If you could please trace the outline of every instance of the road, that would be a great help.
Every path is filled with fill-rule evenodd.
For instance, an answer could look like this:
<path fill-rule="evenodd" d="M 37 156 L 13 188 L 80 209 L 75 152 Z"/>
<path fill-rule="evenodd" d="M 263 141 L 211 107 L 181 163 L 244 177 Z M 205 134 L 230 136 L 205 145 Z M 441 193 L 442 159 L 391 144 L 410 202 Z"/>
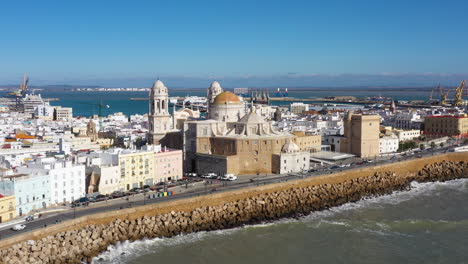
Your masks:
<path fill-rule="evenodd" d="M 3 239 L 42 228 L 82 216 L 111 211 L 148 204 L 152 204 L 211 194 L 214 192 L 220 192 L 275 183 L 304 178 L 320 176 L 335 172 L 353 170 L 405 160 L 441 154 L 448 151 L 453 147 L 444 147 L 434 150 L 421 152 L 416 154 L 398 158 L 391 156 L 377 159 L 373 162 L 349 167 L 338 168 L 333 170 L 327 169 L 319 171 L 286 175 L 275 175 L 267 177 L 252 176 L 244 178 L 241 180 L 230 182 L 212 180 L 213 184 L 202 184 L 198 187 L 182 191 L 184 187 L 180 186 L 175 188 L 179 188 L 176 195 L 172 196 L 161 197 L 153 199 L 145 199 L 142 194 L 133 196 L 128 199 L 124 198 L 115 199 L 104 202 L 95 203 L 88 207 L 80 207 L 64 211 L 47 214 L 38 219 L 26 223 L 27 227 L 23 230 L 19 231 L 14 231 L 6 227 L 0 230 L 0 239 Z"/>

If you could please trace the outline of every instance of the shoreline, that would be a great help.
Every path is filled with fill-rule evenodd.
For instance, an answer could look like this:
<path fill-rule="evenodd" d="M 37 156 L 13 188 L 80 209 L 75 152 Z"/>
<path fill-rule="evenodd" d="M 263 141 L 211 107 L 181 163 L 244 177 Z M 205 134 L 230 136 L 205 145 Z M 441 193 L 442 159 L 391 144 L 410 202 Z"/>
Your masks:
<path fill-rule="evenodd" d="M 372 195 L 379 196 L 407 188 L 409 183 L 415 180 L 419 182 L 434 181 L 443 181 L 460 178 L 468 177 L 468 153 L 451 153 L 365 168 L 361 170 L 341 172 L 283 183 L 274 184 L 192 198 L 92 215 L 65 222 L 60 224 L 0 241 L 3 263 L 14 263 L 18 261 L 31 264 L 32 258 L 38 263 L 49 263 L 91 261 L 92 257 L 96 256 L 118 241 L 133 241 L 145 238 L 170 237 L 179 234 L 230 228 L 272 220 L 302 215 L 359 200 L 364 197 Z M 50 254 L 41 255 L 42 251 L 51 252 L 57 253 L 54 260 Z M 37 241 L 27 243 L 28 239 Z"/>

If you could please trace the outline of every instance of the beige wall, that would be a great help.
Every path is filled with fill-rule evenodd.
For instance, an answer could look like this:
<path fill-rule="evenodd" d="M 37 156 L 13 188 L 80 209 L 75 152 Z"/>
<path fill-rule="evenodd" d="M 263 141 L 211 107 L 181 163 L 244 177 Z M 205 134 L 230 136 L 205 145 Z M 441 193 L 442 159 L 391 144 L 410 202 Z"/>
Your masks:
<path fill-rule="evenodd" d="M 294 135 L 295 133 L 294 143 L 298 146 L 301 151 L 309 151 L 313 152 L 320 151 L 322 142 L 321 135 L 307 135 L 303 132 L 295 132 Z"/>
<path fill-rule="evenodd" d="M 16 206 L 15 197 L 16 196 L 12 195 L 11 196 L 7 196 L 0 198 L 0 223 L 6 222 L 11 220 L 16 217 Z"/>
<path fill-rule="evenodd" d="M 344 120 L 344 129 L 345 137 L 342 141 L 340 148 L 343 152 L 350 153 L 362 157 L 373 157 L 379 155 L 379 133 L 380 117 L 377 115 L 370 115 L 354 114 L 350 113 Z"/>
<path fill-rule="evenodd" d="M 424 132 L 426 136 L 433 137 L 453 136 L 462 137 L 468 137 L 468 116 L 431 116 L 425 117 L 424 126 Z"/>
<path fill-rule="evenodd" d="M 165 152 L 161 152 L 155 153 L 154 158 L 154 183 L 161 182 L 171 179 L 172 180 L 177 179 L 181 179 L 183 176 L 183 156 L 181 150 L 168 150 Z"/>

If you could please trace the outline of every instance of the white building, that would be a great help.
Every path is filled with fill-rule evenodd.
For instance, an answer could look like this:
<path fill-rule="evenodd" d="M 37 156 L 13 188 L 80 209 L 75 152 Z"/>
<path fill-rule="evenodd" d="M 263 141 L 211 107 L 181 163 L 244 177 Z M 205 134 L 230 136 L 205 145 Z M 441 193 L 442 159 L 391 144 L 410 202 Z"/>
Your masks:
<path fill-rule="evenodd" d="M 405 141 L 412 140 L 419 137 L 421 135 L 421 131 L 419 130 L 399 130 L 395 131 L 398 137 L 399 141 Z"/>
<path fill-rule="evenodd" d="M 54 109 L 54 120 L 61 121 L 70 121 L 73 119 L 72 108 L 66 107 L 56 106 Z"/>
<path fill-rule="evenodd" d="M 340 145 L 341 147 L 341 142 L 344 138 L 343 136 L 339 135 L 325 135 L 327 136 L 322 136 L 322 143 L 325 145 L 330 145 L 330 150 L 336 152 L 341 152 Z"/>
<path fill-rule="evenodd" d="M 309 105 L 301 102 L 295 102 L 290 105 L 290 111 L 293 113 L 298 115 L 303 113 L 304 111 L 308 111 L 309 109 Z"/>
<path fill-rule="evenodd" d="M 400 129 L 420 129 L 421 125 L 424 121 L 423 117 L 418 113 L 413 111 L 409 112 L 403 112 L 399 113 L 396 115 L 394 127 Z"/>
<path fill-rule="evenodd" d="M 16 203 L 16 212 L 18 216 L 21 216 L 40 209 L 46 208 L 50 203 L 50 175 L 38 174 L 35 173 L 30 175 L 24 174 L 19 174 L 3 177 L 0 181 L 0 193 L 8 195 L 15 195 Z"/>
<path fill-rule="evenodd" d="M 276 173 L 280 174 L 301 172 L 304 171 L 309 170 L 310 166 L 310 152 L 306 151 L 307 152 L 301 152 L 299 148 L 294 142 L 290 141 L 283 146 L 280 155 L 273 155 L 273 166 Z"/>
<path fill-rule="evenodd" d="M 393 153 L 397 151 L 399 147 L 399 141 L 397 136 L 396 135 L 392 135 L 390 136 L 385 136 L 380 138 L 379 141 L 379 148 L 380 154 L 391 153 Z"/>
<path fill-rule="evenodd" d="M 81 197 L 85 196 L 86 192 L 85 187 L 85 166 L 74 164 L 68 160 L 58 160 L 54 158 L 41 158 L 27 163 L 27 167 L 16 168 L 19 173 L 34 175 L 46 175 L 50 176 L 49 182 L 50 184 L 50 204 L 57 204 L 71 202 Z"/>
<path fill-rule="evenodd" d="M 44 103 L 44 104 L 36 106 L 34 112 L 34 116 L 40 119 L 52 120 L 54 115 L 54 107 L 49 105 L 49 103 Z"/>

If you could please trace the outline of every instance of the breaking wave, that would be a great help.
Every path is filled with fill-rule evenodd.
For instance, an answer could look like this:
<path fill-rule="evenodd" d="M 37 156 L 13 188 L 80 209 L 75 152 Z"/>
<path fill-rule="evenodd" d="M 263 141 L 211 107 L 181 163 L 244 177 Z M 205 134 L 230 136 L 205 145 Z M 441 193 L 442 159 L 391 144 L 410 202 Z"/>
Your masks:
<path fill-rule="evenodd" d="M 439 195 L 441 191 L 449 189 L 450 190 L 462 192 L 468 192 L 468 179 L 458 179 L 453 181 L 443 182 L 439 182 L 421 183 L 413 182 L 409 191 L 398 191 L 389 195 L 374 197 L 368 197 L 353 203 L 349 203 L 322 211 L 313 212 L 308 215 L 294 219 L 288 218 L 278 220 L 254 225 L 249 225 L 232 229 L 193 233 L 180 235 L 170 238 L 161 238 L 147 239 L 130 242 L 131 241 L 118 242 L 117 244 L 109 246 L 106 251 L 93 259 L 92 263 L 97 264 L 126 263 L 142 255 L 154 253 L 176 245 L 195 243 L 207 239 L 225 236 L 229 236 L 235 233 L 260 228 L 274 228 L 275 226 L 287 224 L 305 224 L 309 228 L 319 228 L 327 225 L 343 228 L 345 232 L 366 232 L 378 235 L 412 236 L 404 232 L 408 229 L 420 229 L 423 231 L 429 228 L 441 229 L 441 230 L 464 227 L 462 228 L 468 228 L 468 220 L 464 221 L 420 220 L 412 219 L 377 222 L 373 221 L 351 220 L 345 218 L 341 219 L 328 219 L 343 213 L 372 208 L 381 208 L 391 205 L 396 205 L 413 199 L 419 197 Z"/>

